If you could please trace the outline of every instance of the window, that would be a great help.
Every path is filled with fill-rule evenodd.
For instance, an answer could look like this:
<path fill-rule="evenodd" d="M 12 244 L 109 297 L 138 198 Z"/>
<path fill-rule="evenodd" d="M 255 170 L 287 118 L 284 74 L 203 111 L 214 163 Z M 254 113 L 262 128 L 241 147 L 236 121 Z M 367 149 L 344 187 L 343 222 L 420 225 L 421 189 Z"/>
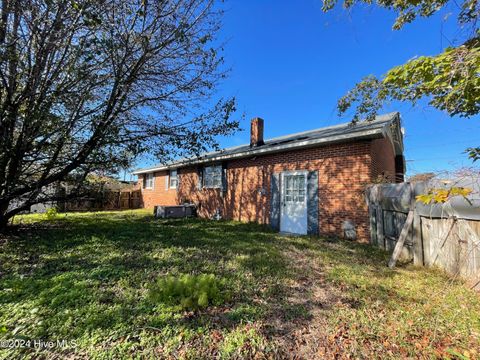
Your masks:
<path fill-rule="evenodd" d="M 149 173 L 145 175 L 144 182 L 144 188 L 147 189 L 152 189 L 154 184 L 154 180 L 153 173 Z"/>
<path fill-rule="evenodd" d="M 305 175 L 286 175 L 284 179 L 285 183 L 284 190 L 285 190 L 284 197 L 285 202 L 305 202 Z"/>
<path fill-rule="evenodd" d="M 219 165 L 217 166 L 213 166 L 205 167 L 204 169 L 204 173 L 203 186 L 206 188 L 221 188 L 222 186 L 222 167 L 223 166 Z"/>
<path fill-rule="evenodd" d="M 178 184 L 177 171 L 178 170 L 170 170 L 169 181 L 169 187 L 173 189 L 176 189 Z"/>

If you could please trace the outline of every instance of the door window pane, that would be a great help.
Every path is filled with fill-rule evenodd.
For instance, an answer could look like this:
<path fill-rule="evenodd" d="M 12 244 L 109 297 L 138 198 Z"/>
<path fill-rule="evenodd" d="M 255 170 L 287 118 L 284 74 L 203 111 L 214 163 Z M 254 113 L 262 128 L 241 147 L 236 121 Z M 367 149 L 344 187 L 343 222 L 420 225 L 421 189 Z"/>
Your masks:
<path fill-rule="evenodd" d="M 284 178 L 285 183 L 284 186 L 284 201 L 289 202 L 305 202 L 305 175 L 285 175 Z"/>

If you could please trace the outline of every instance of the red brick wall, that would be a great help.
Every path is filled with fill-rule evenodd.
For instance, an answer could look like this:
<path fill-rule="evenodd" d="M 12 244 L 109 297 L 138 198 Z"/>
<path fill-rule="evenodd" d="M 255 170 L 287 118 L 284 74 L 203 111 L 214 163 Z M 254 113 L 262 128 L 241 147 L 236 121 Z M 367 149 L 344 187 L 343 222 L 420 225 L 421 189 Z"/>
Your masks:
<path fill-rule="evenodd" d="M 391 143 L 390 139 L 386 138 L 372 140 L 371 145 L 372 173 L 372 181 L 381 181 L 382 179 L 389 182 L 395 182 L 395 156 L 393 144 Z"/>
<path fill-rule="evenodd" d="M 270 178 L 272 173 L 288 170 L 319 170 L 319 215 L 320 233 L 328 235 L 342 235 L 341 224 L 346 219 L 353 220 L 357 227 L 359 239 L 364 241 L 368 240 L 368 213 L 363 195 L 365 185 L 371 182 L 374 177 L 383 171 L 389 172 L 394 169 L 393 148 L 382 140 L 365 141 L 292 151 L 229 161 L 227 165 L 227 192 L 217 189 L 197 189 L 198 177 L 197 168 L 183 168 L 178 171 L 180 182 L 179 189 L 165 189 L 165 180 L 167 172 L 155 172 L 155 190 L 142 189 L 144 206 L 150 208 L 156 205 L 169 205 L 189 201 L 197 204 L 199 216 L 210 217 L 219 209 L 224 217 L 241 221 L 255 221 L 268 224 L 270 207 Z"/>
<path fill-rule="evenodd" d="M 143 188 L 143 177 L 139 177 L 139 183 L 142 184 L 142 197 L 143 203 L 145 208 L 152 208 L 156 205 L 173 205 L 177 204 L 177 189 L 166 189 L 166 181 L 168 178 L 168 171 L 163 171 L 159 172 L 154 172 L 154 185 L 153 189 L 147 189 Z"/>
<path fill-rule="evenodd" d="M 263 156 L 256 159 L 243 159 L 230 162 L 228 168 L 229 184 L 238 179 L 239 183 L 233 189 L 229 186 L 227 197 L 227 217 L 242 221 L 257 221 L 268 224 L 270 208 L 270 174 L 290 170 L 319 170 L 319 215 L 320 233 L 330 235 L 342 235 L 341 226 L 344 220 L 351 219 L 357 224 L 359 238 L 366 241 L 368 232 L 368 216 L 363 194 L 364 187 L 370 180 L 370 145 L 367 141 L 358 143 L 335 145 Z"/>

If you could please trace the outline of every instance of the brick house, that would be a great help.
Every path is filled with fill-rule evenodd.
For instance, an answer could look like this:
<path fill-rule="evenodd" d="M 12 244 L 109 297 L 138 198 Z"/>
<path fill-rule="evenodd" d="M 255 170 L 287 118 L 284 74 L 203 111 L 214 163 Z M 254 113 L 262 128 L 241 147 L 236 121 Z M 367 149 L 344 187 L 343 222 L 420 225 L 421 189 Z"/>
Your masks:
<path fill-rule="evenodd" d="M 343 235 L 342 225 L 347 219 L 355 225 L 359 240 L 368 241 L 369 231 L 368 210 L 363 196 L 365 186 L 381 177 L 390 181 L 403 181 L 404 170 L 403 141 L 399 112 L 379 116 L 373 121 L 354 124 L 348 123 L 270 139 L 263 141 L 264 120 L 258 118 L 252 119 L 250 144 L 243 145 L 205 154 L 199 157 L 135 171 L 142 185 L 143 207 L 152 208 L 156 205 L 175 205 L 185 203 L 195 203 L 199 216 L 210 218 L 217 214 L 224 218 L 247 222 L 252 221 L 267 224 L 280 231 L 303 234 Z"/>

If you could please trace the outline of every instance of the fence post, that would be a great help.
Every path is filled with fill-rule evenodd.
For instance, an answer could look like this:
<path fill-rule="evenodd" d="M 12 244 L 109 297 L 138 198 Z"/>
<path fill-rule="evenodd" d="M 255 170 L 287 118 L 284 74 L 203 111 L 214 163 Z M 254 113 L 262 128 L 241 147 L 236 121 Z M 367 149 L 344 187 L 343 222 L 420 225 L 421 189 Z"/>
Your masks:
<path fill-rule="evenodd" d="M 424 258 L 423 239 L 421 225 L 421 218 L 417 211 L 415 211 L 414 214 L 412 233 L 413 251 L 413 255 L 414 265 L 424 266 Z"/>
<path fill-rule="evenodd" d="M 421 226 L 421 218 L 417 211 L 414 211 L 414 216 L 412 228 L 413 255 L 414 265 L 424 266 L 424 244 L 422 231 Z M 410 210 L 416 210 L 416 204 L 415 187 L 412 182 L 410 185 L 410 195 L 411 199 L 410 204 Z"/>
<path fill-rule="evenodd" d="M 382 249 L 386 249 L 385 243 L 384 230 L 384 214 L 383 209 L 381 205 L 380 204 L 377 208 L 377 240 L 378 244 Z"/>
<path fill-rule="evenodd" d="M 375 246 L 378 247 L 378 239 L 377 235 L 378 231 L 377 229 L 378 225 L 377 218 L 377 205 L 375 204 L 369 204 L 369 209 L 370 229 L 370 243 Z"/>

